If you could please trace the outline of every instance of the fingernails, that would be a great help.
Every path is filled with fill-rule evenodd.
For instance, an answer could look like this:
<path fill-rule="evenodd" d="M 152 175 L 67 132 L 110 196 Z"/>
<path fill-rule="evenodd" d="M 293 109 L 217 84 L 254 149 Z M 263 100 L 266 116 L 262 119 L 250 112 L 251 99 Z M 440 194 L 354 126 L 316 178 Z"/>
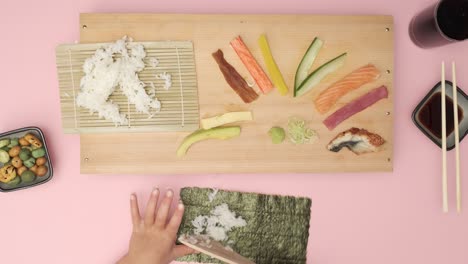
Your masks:
<path fill-rule="evenodd" d="M 179 210 L 183 210 L 184 209 L 184 205 L 181 203 L 179 203 L 177 207 Z"/>
<path fill-rule="evenodd" d="M 155 196 L 159 194 L 159 189 L 158 188 L 154 188 L 152 192 L 152 195 Z"/>
<path fill-rule="evenodd" d="M 130 200 L 135 200 L 136 198 L 135 193 L 131 193 L 130 198 Z"/>
<path fill-rule="evenodd" d="M 166 193 L 167 198 L 168 197 L 172 197 L 173 195 L 173 191 L 169 189 Z"/>

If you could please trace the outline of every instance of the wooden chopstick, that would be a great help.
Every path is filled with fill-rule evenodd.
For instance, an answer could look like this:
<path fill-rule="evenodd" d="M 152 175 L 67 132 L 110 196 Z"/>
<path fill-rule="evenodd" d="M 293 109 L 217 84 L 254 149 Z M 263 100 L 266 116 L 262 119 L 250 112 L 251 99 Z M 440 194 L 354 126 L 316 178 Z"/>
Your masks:
<path fill-rule="evenodd" d="M 443 212 L 448 213 L 448 202 L 447 173 L 446 146 L 447 142 L 446 141 L 446 97 L 445 74 L 445 64 L 446 63 L 442 62 L 441 79 L 441 115 L 442 125 L 441 123 L 442 134 L 441 138 L 442 142 L 442 190 L 443 198 L 442 196 L 443 202 Z"/>
<path fill-rule="evenodd" d="M 452 62 L 452 69 L 453 97 L 452 95 L 454 110 L 454 125 L 455 147 L 456 170 L 456 194 L 457 212 L 460 213 L 461 211 L 461 192 L 460 165 L 459 142 L 459 132 L 458 107 L 457 90 L 455 62 Z"/>

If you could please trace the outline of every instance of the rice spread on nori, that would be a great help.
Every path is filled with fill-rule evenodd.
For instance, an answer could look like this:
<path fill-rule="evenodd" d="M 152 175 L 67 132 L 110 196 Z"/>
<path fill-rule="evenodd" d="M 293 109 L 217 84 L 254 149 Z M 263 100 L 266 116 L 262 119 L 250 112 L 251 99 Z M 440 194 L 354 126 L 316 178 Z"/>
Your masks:
<path fill-rule="evenodd" d="M 210 215 L 199 215 L 191 222 L 195 229 L 194 232 L 196 235 L 205 234 L 217 241 L 225 241 L 229 239 L 227 233 L 234 229 L 239 227 L 243 227 L 247 225 L 246 221 L 239 216 L 236 216 L 235 212 L 230 211 L 228 205 L 226 203 L 216 206 L 212 211 L 211 209 Z"/>
<path fill-rule="evenodd" d="M 231 210 L 246 221 L 247 226 L 235 228 L 228 233 L 228 240 L 234 242 L 230 247 L 239 254 L 250 259 L 258 264 L 266 264 L 283 263 L 287 264 L 306 263 L 307 244 L 308 240 L 311 202 L 310 198 L 298 198 L 294 197 L 234 192 L 219 190 L 211 203 L 207 197 L 214 190 L 208 188 L 183 188 L 180 193 L 181 199 L 185 206 L 184 218 L 179 230 L 179 235 L 195 233 L 192 221 L 199 215 L 209 215 L 214 208 L 222 204 L 227 204 Z M 204 254 L 188 255 L 177 261 L 211 263 L 223 263 Z"/>

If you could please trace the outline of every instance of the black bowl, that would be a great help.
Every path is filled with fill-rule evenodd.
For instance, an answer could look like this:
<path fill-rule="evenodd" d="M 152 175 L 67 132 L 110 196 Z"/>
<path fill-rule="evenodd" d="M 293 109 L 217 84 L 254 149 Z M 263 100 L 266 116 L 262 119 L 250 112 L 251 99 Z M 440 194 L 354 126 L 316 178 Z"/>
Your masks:
<path fill-rule="evenodd" d="M 41 177 L 37 177 L 34 181 L 26 183 L 21 182 L 20 184 L 13 186 L 9 186 L 8 184 L 0 182 L 0 192 L 7 192 L 19 190 L 28 188 L 36 186 L 45 183 L 50 180 L 53 176 L 53 169 L 45 137 L 43 133 L 39 128 L 35 127 L 27 127 L 0 134 L 0 139 L 14 137 L 20 138 L 21 137 L 28 133 L 32 133 L 33 134 L 40 139 L 46 152 L 45 156 L 47 160 L 46 167 L 48 167 L 48 171 L 47 174 Z M 0 167 L 4 166 L 0 162 Z"/>
<path fill-rule="evenodd" d="M 441 82 L 439 82 L 428 93 L 415 108 L 412 114 L 412 119 L 415 125 L 430 139 L 437 145 L 441 147 L 442 143 L 440 138 L 436 136 L 432 133 L 425 127 L 422 124 L 418 117 L 419 113 L 421 109 L 429 100 L 433 95 L 441 91 Z M 460 118 L 459 123 L 459 134 L 460 136 L 459 141 L 461 142 L 468 132 L 468 96 L 457 86 L 457 93 L 458 105 L 463 111 L 463 118 Z M 447 150 L 452 150 L 455 146 L 455 137 L 453 132 L 447 135 Z M 453 85 L 451 81 L 446 81 L 446 96 L 453 100 Z"/>

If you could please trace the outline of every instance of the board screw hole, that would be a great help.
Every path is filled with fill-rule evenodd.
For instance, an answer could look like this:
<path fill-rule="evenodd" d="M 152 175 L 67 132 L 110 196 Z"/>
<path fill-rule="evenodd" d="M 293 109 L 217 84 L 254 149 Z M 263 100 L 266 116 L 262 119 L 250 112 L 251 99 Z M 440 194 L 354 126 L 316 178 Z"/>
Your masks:
<path fill-rule="evenodd" d="M 388 28 L 385 28 L 385 31 L 388 32 L 390 31 L 390 28 L 386 27 Z"/>
<path fill-rule="evenodd" d="M 390 114 L 390 112 L 386 112 L 386 115 L 389 116 Z"/>
<path fill-rule="evenodd" d="M 83 25 L 82 27 L 83 29 L 87 29 L 87 25 Z"/>
<path fill-rule="evenodd" d="M 387 161 L 390 162 L 391 160 L 391 158 L 387 158 Z"/>
<path fill-rule="evenodd" d="M 84 161 L 87 162 L 89 161 L 89 158 L 85 158 Z"/>
<path fill-rule="evenodd" d="M 389 74 L 392 72 L 390 70 L 386 70 L 386 73 Z"/>

